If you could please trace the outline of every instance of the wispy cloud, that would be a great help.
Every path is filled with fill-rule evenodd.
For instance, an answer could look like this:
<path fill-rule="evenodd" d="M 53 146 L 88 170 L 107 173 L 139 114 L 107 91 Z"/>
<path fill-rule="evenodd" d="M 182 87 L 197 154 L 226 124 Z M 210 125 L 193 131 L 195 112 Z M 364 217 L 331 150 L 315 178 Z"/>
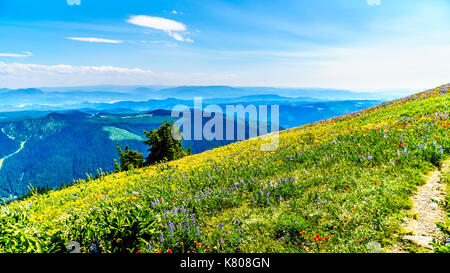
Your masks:
<path fill-rule="evenodd" d="M 190 85 L 211 84 L 216 85 L 224 82 L 236 76 L 234 74 L 210 72 L 206 73 L 198 73 L 194 72 L 188 73 L 181 73 L 155 72 L 151 70 L 136 68 L 128 68 L 112 66 L 76 66 L 63 64 L 57 65 L 24 64 L 20 63 L 10 63 L 0 62 L 0 80 L 2 87 L 13 88 L 19 88 L 51 86 L 71 86 L 108 84 L 125 85 Z"/>
<path fill-rule="evenodd" d="M 0 62 L 0 74 L 13 74 L 17 75 L 26 72 L 53 73 L 58 74 L 86 73 L 125 73 L 132 74 L 136 73 L 141 74 L 152 74 L 152 71 L 135 68 L 126 68 L 110 66 L 75 66 L 62 64 L 60 65 L 45 65 L 31 64 L 9 63 Z"/>
<path fill-rule="evenodd" d="M 183 36 L 178 33 L 170 31 L 166 32 L 168 33 L 168 35 L 178 41 L 183 41 L 185 40 Z"/>
<path fill-rule="evenodd" d="M 106 43 L 119 44 L 123 42 L 120 40 L 115 40 L 99 38 L 89 37 L 67 37 L 67 39 L 78 41 L 96 43 Z"/>
<path fill-rule="evenodd" d="M 80 6 L 81 4 L 81 0 L 66 0 L 67 4 L 71 6 L 76 5 L 76 6 Z"/>
<path fill-rule="evenodd" d="M 144 27 L 163 31 L 167 33 L 171 37 L 178 41 L 185 41 L 192 42 L 192 39 L 188 37 L 186 38 L 179 32 L 185 32 L 187 28 L 186 29 L 186 25 L 180 22 L 169 19 L 159 17 L 155 17 L 144 15 L 136 15 L 130 17 L 126 22 L 136 25 Z"/>
<path fill-rule="evenodd" d="M 377 6 L 381 5 L 381 0 L 366 0 L 368 5 L 372 6 L 376 5 Z"/>
<path fill-rule="evenodd" d="M 179 45 L 175 42 L 169 41 L 151 41 L 152 44 L 160 44 L 170 47 L 176 47 Z M 144 42 L 146 43 L 146 41 L 141 41 Z"/>
<path fill-rule="evenodd" d="M 27 51 L 25 52 L 24 53 L 24 54 L 8 53 L 0 53 L 0 57 L 6 57 L 23 58 L 32 56 L 32 53 L 28 51 Z"/>

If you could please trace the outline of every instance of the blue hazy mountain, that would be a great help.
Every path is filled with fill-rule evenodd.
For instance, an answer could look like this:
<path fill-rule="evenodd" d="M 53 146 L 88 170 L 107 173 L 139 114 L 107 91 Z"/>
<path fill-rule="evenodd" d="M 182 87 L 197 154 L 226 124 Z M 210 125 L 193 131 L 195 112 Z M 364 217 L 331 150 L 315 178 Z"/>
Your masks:
<path fill-rule="evenodd" d="M 171 98 L 175 100 L 192 100 L 195 96 L 210 100 L 209 103 L 224 103 L 234 101 L 238 98 L 242 101 L 266 101 L 270 102 L 277 101 L 316 101 L 325 100 L 329 101 L 346 100 L 385 100 L 392 99 L 392 97 L 380 94 L 348 91 L 344 90 L 304 88 L 285 88 L 251 87 L 207 86 L 185 86 L 164 88 L 160 87 L 114 86 L 99 86 L 97 87 L 44 88 L 39 89 L 35 88 L 10 90 L 11 89 L 0 89 L 0 111 L 51 110 L 78 109 L 83 108 L 104 109 L 111 108 L 109 104 L 113 104 L 113 108 L 134 109 L 126 105 L 135 102 L 140 102 L 141 106 L 148 102 L 157 103 Z M 122 105 L 113 103 L 122 101 Z"/>
<path fill-rule="evenodd" d="M 280 125 L 286 128 L 302 125 L 308 123 L 357 111 L 382 103 L 384 101 L 374 100 L 348 100 L 332 101 L 309 97 L 285 97 L 278 95 L 256 95 L 242 96 L 234 98 L 212 98 L 203 100 L 203 107 L 213 104 L 219 105 L 224 110 L 227 104 L 242 105 L 246 106 L 251 105 L 259 106 L 262 105 L 279 105 L 280 109 Z M 15 107 L 13 111 L 0 113 L 0 121 L 7 118 L 22 117 L 41 117 L 53 112 L 67 112 L 67 110 L 79 110 L 90 114 L 103 113 L 116 114 L 139 113 L 144 113 L 159 109 L 171 109 L 177 105 L 185 105 L 193 109 L 194 105 L 194 100 L 169 98 L 167 99 L 153 99 L 145 101 L 123 101 L 112 103 L 101 103 L 87 102 L 56 107 L 52 107 L 43 105 L 32 105 L 25 107 Z M 0 111 L 5 111 L 4 108 L 9 108 L 0 106 Z M 19 111 L 21 110 L 28 109 L 28 111 Z"/>
<path fill-rule="evenodd" d="M 233 98 L 246 96 L 263 95 L 276 95 L 295 98 L 300 97 L 307 97 L 316 99 L 333 100 L 386 100 L 392 97 L 375 93 L 361 92 L 356 92 L 344 90 L 315 88 L 285 88 L 263 87 L 241 87 L 219 86 L 180 86 L 153 90 L 142 87 L 141 90 L 146 90 L 146 93 L 152 93 L 155 98 L 163 99 L 167 98 L 190 99 L 194 97 L 213 98 Z"/>
<path fill-rule="evenodd" d="M 342 90 L 320 89 L 307 89 L 213 86 L 156 87 L 134 86 L 96 86 L 90 87 L 10 89 L 0 89 L 0 197 L 20 196 L 28 192 L 30 183 L 33 187 L 41 186 L 58 187 L 65 183 L 70 183 L 75 179 L 85 178 L 87 173 L 95 174 L 99 168 L 105 171 L 113 171 L 114 159 L 118 158 L 116 145 L 127 146 L 146 154 L 148 149 L 142 142 L 144 137 L 143 131 L 158 127 L 165 121 L 176 121 L 171 116 L 171 109 L 177 105 L 184 105 L 190 108 L 194 107 L 193 97 L 203 97 L 203 107 L 213 104 L 218 105 L 225 110 L 228 104 L 248 106 L 279 105 L 279 120 L 269 120 L 269 128 L 272 122 L 278 124 L 280 129 L 293 127 L 353 112 L 379 104 L 385 100 L 384 96 L 371 93 L 358 93 Z M 232 143 L 236 140 L 183 140 L 183 146 L 197 153 Z M 245 138 L 249 138 L 250 125 L 249 116 L 237 116 L 237 123 L 246 125 Z M 204 124 L 209 119 L 202 119 Z"/>

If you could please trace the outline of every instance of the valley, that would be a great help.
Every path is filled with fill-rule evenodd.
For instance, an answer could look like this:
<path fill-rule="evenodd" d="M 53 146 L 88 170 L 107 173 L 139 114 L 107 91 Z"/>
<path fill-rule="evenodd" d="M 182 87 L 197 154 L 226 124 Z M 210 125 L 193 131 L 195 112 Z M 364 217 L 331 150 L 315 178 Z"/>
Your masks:
<path fill-rule="evenodd" d="M 0 160 L 0 198 L 10 201 L 29 193 L 30 187 L 45 187 L 56 188 L 70 184 L 76 180 L 86 178 L 89 174 L 96 175 L 99 171 L 108 173 L 114 171 L 114 160 L 118 158 L 117 145 L 123 147 L 127 145 L 147 156 L 148 147 L 142 143 L 145 139 L 143 131 L 157 128 L 165 121 L 175 121 L 167 110 L 156 110 L 147 113 L 107 114 L 109 113 L 91 114 L 75 111 L 60 113 L 51 113 L 41 117 L 32 118 L 24 117 L 0 121 L 0 127 L 9 137 L 5 138 L 4 144 L 0 143 L 0 150 L 7 151 Z M 194 154 L 229 144 L 237 140 L 227 140 L 221 140 L 187 140 L 182 143 L 185 149 L 189 147 Z M 235 127 L 243 123 L 246 129 L 246 138 L 251 127 L 246 120 L 235 120 Z M 204 124 L 209 119 L 203 119 Z"/>
<path fill-rule="evenodd" d="M 263 94 L 259 95 L 238 96 L 240 89 L 214 87 L 196 88 L 187 87 L 174 89 L 182 99 L 167 98 L 144 101 L 125 101 L 110 103 L 89 103 L 75 104 L 69 107 L 63 104 L 53 110 L 35 110 L 0 112 L 0 176 L 0 198 L 10 201 L 27 194 L 31 187 L 41 187 L 58 188 L 84 178 L 89 174 L 96 175 L 99 171 L 108 173 L 114 170 L 114 160 L 118 158 L 116 145 L 124 146 L 128 145 L 146 156 L 148 147 L 143 144 L 144 136 L 143 131 L 158 128 L 165 120 L 174 122 L 178 119 L 171 117 L 171 109 L 178 104 L 193 108 L 193 101 L 186 98 L 196 89 L 207 98 L 203 101 L 204 107 L 215 104 L 225 110 L 228 103 L 245 106 L 279 105 L 279 120 L 275 121 L 282 130 L 364 109 L 383 102 L 376 100 L 355 100 L 333 101 L 325 100 L 323 96 L 312 91 L 301 93 L 312 97 L 287 97 Z M 194 154 L 199 153 L 233 143 L 237 141 L 237 132 L 234 132 L 233 140 L 227 140 L 225 131 L 222 140 L 183 140 L 184 149 L 190 148 Z M 31 90 L 18 92 L 23 96 L 39 98 L 44 95 L 52 99 L 54 90 L 44 91 Z M 248 115 L 235 115 L 235 124 L 245 124 L 244 140 L 248 138 L 251 127 Z M 226 98 L 208 98 L 217 91 L 228 90 L 237 97 Z M 79 94 L 78 97 L 99 95 L 95 92 L 91 93 L 86 91 Z M 350 92 L 342 92 L 337 96 L 351 96 Z M 210 118 L 203 118 L 201 123 L 206 124 Z M 267 122 L 271 122 L 270 108 Z M 77 91 L 71 90 L 67 95 L 72 95 Z M 46 103 L 38 100 L 37 103 Z M 138 93 L 144 91 L 140 88 Z M 105 99 L 100 96 L 98 100 Z"/>

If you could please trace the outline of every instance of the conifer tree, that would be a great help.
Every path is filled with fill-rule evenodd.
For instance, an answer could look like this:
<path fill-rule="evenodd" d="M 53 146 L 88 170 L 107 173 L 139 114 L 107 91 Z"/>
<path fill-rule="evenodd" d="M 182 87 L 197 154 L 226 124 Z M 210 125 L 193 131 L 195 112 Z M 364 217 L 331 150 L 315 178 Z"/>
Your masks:
<path fill-rule="evenodd" d="M 120 146 L 116 146 L 120 157 L 120 170 L 122 171 L 126 171 L 131 170 L 136 168 L 140 168 L 144 166 L 144 158 L 143 154 L 135 150 L 131 150 L 128 145 L 125 147 L 125 151 L 122 150 Z M 117 170 L 119 166 L 116 163 L 115 169 Z"/>
<path fill-rule="evenodd" d="M 149 153 L 145 163 L 148 165 L 150 165 L 161 162 L 165 162 L 175 160 L 183 157 L 187 155 L 187 152 L 183 149 L 181 140 L 177 140 L 172 137 L 172 132 L 173 122 L 167 123 L 169 122 L 165 121 L 158 129 L 148 132 L 144 130 L 147 140 L 143 142 L 151 148 L 148 149 Z"/>

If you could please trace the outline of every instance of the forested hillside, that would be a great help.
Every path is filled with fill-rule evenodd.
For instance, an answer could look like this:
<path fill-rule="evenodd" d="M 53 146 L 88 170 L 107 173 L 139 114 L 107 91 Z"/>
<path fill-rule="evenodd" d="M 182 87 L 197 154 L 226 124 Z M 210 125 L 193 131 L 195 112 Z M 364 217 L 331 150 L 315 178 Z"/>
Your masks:
<path fill-rule="evenodd" d="M 25 195 L 30 191 L 30 187 L 43 187 L 58 188 L 64 185 L 70 185 L 74 180 L 83 179 L 90 175 L 96 176 L 99 170 L 111 173 L 114 169 L 114 159 L 118 159 L 117 145 L 124 146 L 129 145 L 131 149 L 136 150 L 146 155 L 149 147 L 143 144 L 144 138 L 143 130 L 157 129 L 165 120 L 170 121 L 177 120 L 170 116 L 171 112 L 166 110 L 157 110 L 144 114 L 110 114 L 106 113 L 88 114 L 78 111 L 61 113 L 50 113 L 45 116 L 36 118 L 19 118 L 0 120 L 0 199 L 10 200 Z M 226 131 L 224 131 L 224 140 L 205 141 L 204 139 L 198 140 L 187 140 L 182 143 L 186 150 L 189 146 L 193 153 L 198 153 L 235 142 L 237 140 L 225 140 Z M 236 120 L 235 127 L 239 124 L 246 124 L 246 138 L 249 137 L 250 126 L 246 120 Z M 202 122 L 207 122 L 208 118 L 204 118 Z"/>

